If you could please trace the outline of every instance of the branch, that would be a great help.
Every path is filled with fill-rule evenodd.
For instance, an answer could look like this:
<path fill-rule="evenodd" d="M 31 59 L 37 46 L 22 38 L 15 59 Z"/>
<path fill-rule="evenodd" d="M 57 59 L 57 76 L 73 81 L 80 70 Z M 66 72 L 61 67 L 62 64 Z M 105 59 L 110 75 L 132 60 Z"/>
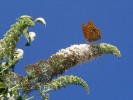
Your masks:
<path fill-rule="evenodd" d="M 10 59 L 13 58 L 14 54 L 16 51 L 16 45 L 20 38 L 23 34 L 23 31 L 29 27 L 30 26 L 34 26 L 34 22 L 29 18 L 27 17 L 23 17 L 25 18 L 21 18 L 13 25 L 12 25 L 10 30 L 5 33 L 7 34 L 5 34 L 3 39 L 0 40 L 0 60 L 6 59 Z"/>

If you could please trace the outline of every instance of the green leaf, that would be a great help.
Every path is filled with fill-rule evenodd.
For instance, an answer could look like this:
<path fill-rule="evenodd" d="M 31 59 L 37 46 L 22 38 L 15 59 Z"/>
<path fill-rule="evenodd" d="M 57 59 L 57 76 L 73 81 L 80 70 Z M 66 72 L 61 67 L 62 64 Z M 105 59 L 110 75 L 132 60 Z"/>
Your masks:
<path fill-rule="evenodd" d="M 24 37 L 26 38 L 27 42 L 30 42 L 30 38 L 28 32 L 29 34 L 28 30 L 28 26 L 23 32 Z"/>
<path fill-rule="evenodd" d="M 1 82 L 0 83 L 0 94 L 2 94 L 6 92 L 8 88 L 7 87 L 5 83 Z"/>
<path fill-rule="evenodd" d="M 49 94 L 41 94 L 41 98 L 44 100 L 49 100 Z"/>
<path fill-rule="evenodd" d="M 26 99 L 28 96 L 28 94 L 24 94 L 24 96 L 23 100 L 27 100 Z"/>
<path fill-rule="evenodd" d="M 16 100 L 23 100 L 21 96 L 19 95 Z"/>
<path fill-rule="evenodd" d="M 6 84 L 2 82 L 0 82 L 0 90 L 2 88 L 6 88 Z"/>

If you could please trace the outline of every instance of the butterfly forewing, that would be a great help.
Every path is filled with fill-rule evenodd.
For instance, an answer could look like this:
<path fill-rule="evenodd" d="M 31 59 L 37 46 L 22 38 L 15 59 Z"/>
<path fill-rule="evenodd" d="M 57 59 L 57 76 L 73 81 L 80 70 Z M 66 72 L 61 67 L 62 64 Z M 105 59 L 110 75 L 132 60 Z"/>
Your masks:
<path fill-rule="evenodd" d="M 87 26 L 84 24 L 82 24 L 82 28 L 84 35 L 86 39 L 86 41 L 88 41 L 89 35 L 85 33 L 88 33 Z"/>
<path fill-rule="evenodd" d="M 96 28 L 92 21 L 90 21 L 89 20 L 88 25 L 87 27 L 91 30 L 92 29 L 96 29 Z"/>

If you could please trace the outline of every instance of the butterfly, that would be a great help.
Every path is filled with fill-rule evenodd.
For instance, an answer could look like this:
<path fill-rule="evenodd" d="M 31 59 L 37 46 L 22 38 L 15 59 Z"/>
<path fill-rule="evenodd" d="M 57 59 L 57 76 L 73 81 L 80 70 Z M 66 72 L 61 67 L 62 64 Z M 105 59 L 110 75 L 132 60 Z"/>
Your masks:
<path fill-rule="evenodd" d="M 88 25 L 82 24 L 82 30 L 86 39 L 86 42 L 93 42 L 98 40 L 101 39 L 101 34 L 100 30 L 96 28 L 92 21 L 90 21 L 89 20 Z"/>

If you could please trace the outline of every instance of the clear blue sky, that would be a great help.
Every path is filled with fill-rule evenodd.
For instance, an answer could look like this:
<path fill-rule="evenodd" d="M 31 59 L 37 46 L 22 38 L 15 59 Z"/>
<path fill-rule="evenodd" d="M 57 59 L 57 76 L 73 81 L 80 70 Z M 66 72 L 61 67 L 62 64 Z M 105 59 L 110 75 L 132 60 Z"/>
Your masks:
<path fill-rule="evenodd" d="M 56 52 L 61 48 L 65 48 L 73 44 L 79 44 L 86 43 L 81 29 L 81 23 L 88 23 L 89 20 L 92 20 L 97 27 L 101 30 L 102 34 L 102 39 L 96 42 L 98 44 L 103 42 L 112 44 L 118 47 L 121 51 L 122 57 L 119 59 L 111 55 L 105 55 L 99 58 L 87 63 L 79 65 L 79 67 L 75 67 L 71 69 L 63 75 L 68 75 L 72 74 L 80 77 L 84 79 L 89 85 L 91 93 L 87 95 L 83 88 L 73 85 L 74 86 L 69 86 L 65 89 L 61 89 L 55 92 L 52 92 L 50 96 L 50 100 L 133 100 L 133 39 L 133 0 L 0 0 L 0 38 L 2 38 L 5 32 L 9 29 L 11 25 L 15 23 L 17 18 L 22 15 L 29 15 L 34 18 L 41 17 L 45 18 L 47 25 L 45 29 L 42 25 L 38 23 L 35 28 L 31 28 L 31 31 L 35 31 L 37 35 L 36 39 L 31 45 L 31 47 L 24 47 L 26 40 L 22 38 L 17 47 L 24 49 L 25 54 L 23 59 L 17 64 L 15 71 L 21 75 L 25 75 L 23 67 L 29 64 L 35 63 L 39 60 L 43 59 L 47 59 L 48 57 Z"/>

